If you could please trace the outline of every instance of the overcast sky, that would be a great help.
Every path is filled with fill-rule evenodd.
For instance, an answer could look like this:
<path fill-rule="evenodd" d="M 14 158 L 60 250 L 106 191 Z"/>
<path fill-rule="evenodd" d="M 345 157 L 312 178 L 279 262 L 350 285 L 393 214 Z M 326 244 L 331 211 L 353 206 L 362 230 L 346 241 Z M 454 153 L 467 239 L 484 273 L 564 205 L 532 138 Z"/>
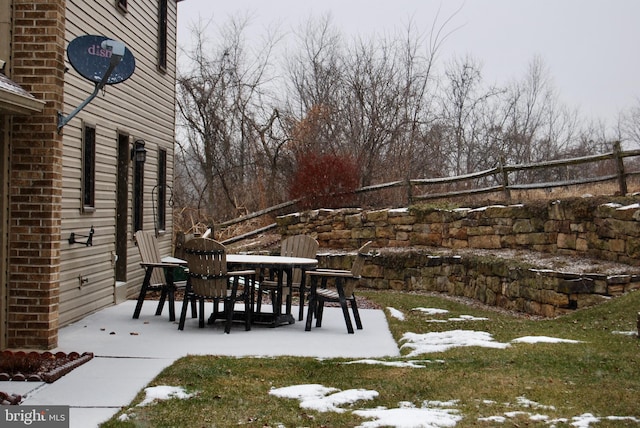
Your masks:
<path fill-rule="evenodd" d="M 600 118 L 612 123 L 619 111 L 640 105 L 640 0 L 315 0 L 184 0 L 178 4 L 178 46 L 186 47 L 191 39 L 190 29 L 199 19 L 212 20 L 213 26 L 226 22 L 232 16 L 250 14 L 252 34 L 265 34 L 264 29 L 279 24 L 282 32 L 291 31 L 311 17 L 330 13 L 337 28 L 346 36 L 358 35 L 366 37 L 404 29 L 410 20 L 423 31 L 430 30 L 439 10 L 440 25 L 449 17 L 454 16 L 446 28 L 454 31 L 442 46 L 440 62 L 469 55 L 481 62 L 484 82 L 505 85 L 510 79 L 523 78 L 532 59 L 537 55 L 545 62 L 562 102 L 573 108 L 577 108 L 584 117 Z"/>

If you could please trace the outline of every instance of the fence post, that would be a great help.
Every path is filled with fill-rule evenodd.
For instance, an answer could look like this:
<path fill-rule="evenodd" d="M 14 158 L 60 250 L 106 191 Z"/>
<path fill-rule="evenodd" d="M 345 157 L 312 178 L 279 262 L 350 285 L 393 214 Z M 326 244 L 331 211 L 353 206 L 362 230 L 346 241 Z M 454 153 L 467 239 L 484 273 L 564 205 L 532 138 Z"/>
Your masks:
<path fill-rule="evenodd" d="M 413 201 L 411 200 L 413 199 L 412 194 L 412 189 L 411 180 L 408 176 L 406 179 L 407 193 L 408 205 L 412 205 Z"/>
<path fill-rule="evenodd" d="M 503 185 L 503 190 L 504 196 L 507 202 L 511 202 L 511 197 L 510 193 L 508 175 L 507 171 L 504 169 L 504 165 L 505 161 L 504 157 L 500 157 L 500 171 L 502 175 Z"/>
<path fill-rule="evenodd" d="M 617 174 L 618 176 L 619 189 L 622 196 L 627 195 L 626 173 L 625 175 L 624 163 L 622 155 L 621 144 L 619 140 L 614 143 L 614 154 L 616 161 Z"/>

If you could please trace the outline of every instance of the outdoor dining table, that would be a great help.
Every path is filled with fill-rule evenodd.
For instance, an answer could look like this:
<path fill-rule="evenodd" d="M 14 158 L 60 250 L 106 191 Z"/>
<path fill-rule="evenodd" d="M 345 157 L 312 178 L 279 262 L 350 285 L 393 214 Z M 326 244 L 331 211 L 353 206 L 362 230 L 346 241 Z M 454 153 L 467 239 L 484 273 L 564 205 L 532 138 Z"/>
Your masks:
<path fill-rule="evenodd" d="M 256 271 L 268 269 L 277 276 L 277 282 L 276 301 L 272 302 L 273 312 L 268 314 L 264 312 L 251 314 L 252 322 L 269 324 L 275 327 L 284 324 L 291 324 L 295 323 L 295 319 L 291 312 L 291 293 L 290 291 L 285 304 L 285 311 L 281 312 L 283 303 L 282 297 L 284 288 L 288 287 L 291 292 L 292 288 L 292 270 L 298 268 L 304 270 L 315 269 L 318 263 L 317 259 L 309 258 L 248 254 L 240 254 L 228 253 L 226 256 L 227 265 L 233 266 L 233 270 L 237 269 L 256 269 Z M 161 260 L 167 263 L 173 263 L 187 265 L 186 261 L 172 257 L 166 257 Z M 255 292 L 255 282 L 251 283 L 251 307 L 253 311 L 255 304 L 254 298 Z M 282 281 L 286 275 L 286 284 Z"/>
<path fill-rule="evenodd" d="M 252 314 L 252 321 L 258 323 L 266 323 L 275 326 L 283 324 L 291 324 L 295 323 L 295 319 L 291 312 L 291 297 L 293 270 L 297 268 L 302 269 L 303 271 L 316 268 L 318 263 L 317 259 L 296 257 L 247 254 L 227 254 L 227 263 L 242 269 L 250 269 L 263 270 L 267 269 L 277 277 L 276 301 L 272 303 L 273 313 L 268 313 L 262 312 Z M 285 311 L 282 313 L 283 297 L 283 290 L 285 287 L 290 290 L 285 303 Z M 254 292 L 251 293 L 251 307 L 254 308 Z M 286 274 L 286 284 L 283 283 L 284 274 Z"/>

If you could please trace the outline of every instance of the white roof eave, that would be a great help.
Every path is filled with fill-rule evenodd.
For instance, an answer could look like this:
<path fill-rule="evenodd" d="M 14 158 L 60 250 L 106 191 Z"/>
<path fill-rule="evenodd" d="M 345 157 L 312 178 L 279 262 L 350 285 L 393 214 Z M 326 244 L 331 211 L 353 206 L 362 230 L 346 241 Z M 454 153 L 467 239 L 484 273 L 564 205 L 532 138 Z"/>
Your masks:
<path fill-rule="evenodd" d="M 31 94 L 7 77 L 0 74 L 0 113 L 19 115 L 27 115 L 35 113 L 42 112 L 46 103 L 43 101 L 37 99 Z"/>

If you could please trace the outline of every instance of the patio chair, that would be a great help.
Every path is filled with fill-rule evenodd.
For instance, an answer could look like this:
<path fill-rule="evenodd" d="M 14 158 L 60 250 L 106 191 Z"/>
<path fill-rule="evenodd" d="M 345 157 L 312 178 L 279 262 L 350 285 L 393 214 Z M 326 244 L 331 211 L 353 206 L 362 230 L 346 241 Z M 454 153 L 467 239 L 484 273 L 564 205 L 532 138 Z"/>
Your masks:
<path fill-rule="evenodd" d="M 310 288 L 309 303 L 305 330 L 310 331 L 314 314 L 316 317 L 316 327 L 321 327 L 323 315 L 324 304 L 327 302 L 339 303 L 341 307 L 349 335 L 355 332 L 354 331 L 346 302 L 350 303 L 357 329 L 363 329 L 358 309 L 354 291 L 361 278 L 361 274 L 365 259 L 372 243 L 370 240 L 360 248 L 350 270 L 320 269 L 305 272 L 310 279 L 311 290 Z M 335 289 L 326 287 L 329 279 L 333 279 L 335 283 Z M 322 282 L 318 288 L 318 278 Z"/>
<path fill-rule="evenodd" d="M 182 268 L 178 264 L 162 262 L 158 247 L 156 236 L 151 232 L 139 230 L 135 234 L 135 240 L 140 254 L 141 262 L 140 264 L 145 271 L 142 287 L 138 296 L 136 305 L 133 316 L 134 319 L 138 319 L 148 291 L 160 291 L 161 293 L 155 315 L 161 315 L 166 300 L 168 300 L 169 312 L 170 321 L 175 321 L 175 290 L 186 287 L 186 281 L 173 282 L 174 269 Z"/>
<path fill-rule="evenodd" d="M 246 330 L 251 330 L 251 296 L 255 279 L 255 270 L 227 271 L 226 250 L 223 244 L 209 238 L 194 238 L 184 244 L 184 255 L 188 268 L 187 290 L 186 290 L 179 323 L 179 330 L 183 330 L 185 321 L 188 303 L 193 299 L 199 300 L 199 327 L 204 329 L 205 323 L 204 304 L 206 300 L 214 300 L 213 313 L 209 319 L 209 323 L 213 323 L 217 319 L 225 319 L 225 333 L 229 333 L 234 316 L 234 307 L 236 302 L 244 302 L 244 311 L 241 315 L 244 320 Z M 219 311 L 219 302 L 223 301 L 223 312 Z"/>
<path fill-rule="evenodd" d="M 319 247 L 317 240 L 310 236 L 306 235 L 295 235 L 284 239 L 281 243 L 280 256 L 311 258 L 315 258 Z M 283 287 L 283 298 L 286 298 L 287 314 L 291 305 L 291 295 L 293 290 L 297 290 L 299 294 L 299 321 L 303 320 L 304 316 L 304 304 L 305 296 L 308 290 L 305 286 L 305 280 L 302 269 L 297 268 L 292 271 L 292 291 L 287 287 Z M 256 306 L 256 312 L 261 313 L 262 297 L 264 293 L 270 293 L 272 304 L 276 303 L 276 293 L 278 284 L 277 279 L 273 278 L 267 279 L 261 278 L 259 282 Z M 286 284 L 286 276 L 282 278 L 282 283 Z"/>

